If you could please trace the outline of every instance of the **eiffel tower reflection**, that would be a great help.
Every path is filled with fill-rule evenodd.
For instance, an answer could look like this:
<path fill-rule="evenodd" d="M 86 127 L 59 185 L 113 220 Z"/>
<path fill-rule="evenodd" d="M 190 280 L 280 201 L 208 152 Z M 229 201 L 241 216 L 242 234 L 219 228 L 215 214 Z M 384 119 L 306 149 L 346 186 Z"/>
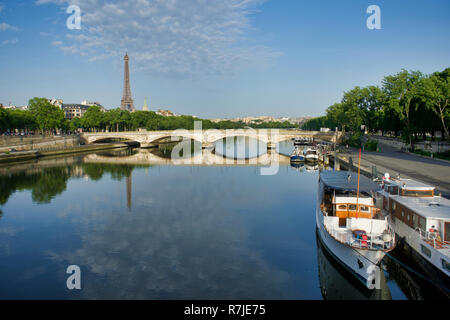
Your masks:
<path fill-rule="evenodd" d="M 127 202 L 127 207 L 130 211 L 131 210 L 132 200 L 131 201 L 132 191 L 132 174 L 130 171 L 130 173 L 126 178 L 126 184 Z"/>

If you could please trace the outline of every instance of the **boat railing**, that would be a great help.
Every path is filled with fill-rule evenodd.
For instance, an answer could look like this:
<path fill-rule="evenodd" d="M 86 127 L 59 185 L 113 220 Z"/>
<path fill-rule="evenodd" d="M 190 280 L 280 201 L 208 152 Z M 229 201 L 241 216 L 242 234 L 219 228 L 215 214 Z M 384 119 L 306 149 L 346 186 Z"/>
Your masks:
<path fill-rule="evenodd" d="M 422 228 L 416 227 L 415 231 L 423 241 L 434 247 L 436 249 L 447 249 L 449 248 L 449 244 L 443 241 L 439 240 L 440 238 L 440 234 L 437 230 L 437 232 L 431 232 L 420 229 Z"/>
<path fill-rule="evenodd" d="M 348 244 L 352 246 L 353 247 L 361 249 L 371 249 L 388 250 L 394 247 L 395 241 L 395 237 L 391 234 L 388 239 L 383 239 L 383 234 L 371 235 L 369 233 L 366 240 L 359 238 L 351 237 L 351 239 Z"/>
<path fill-rule="evenodd" d="M 388 228 L 382 233 L 365 233 L 367 239 L 358 238 L 354 236 L 352 230 L 339 228 L 337 229 L 329 226 L 325 226 L 329 234 L 338 241 L 345 244 L 349 245 L 352 247 L 362 249 L 385 250 L 392 249 L 395 245 L 395 234 L 391 226 L 388 223 Z"/>

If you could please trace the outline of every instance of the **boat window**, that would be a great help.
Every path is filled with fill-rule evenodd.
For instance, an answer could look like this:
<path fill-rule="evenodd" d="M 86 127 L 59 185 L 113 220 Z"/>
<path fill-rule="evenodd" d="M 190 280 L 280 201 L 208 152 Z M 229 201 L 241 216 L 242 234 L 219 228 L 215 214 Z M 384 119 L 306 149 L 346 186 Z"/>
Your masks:
<path fill-rule="evenodd" d="M 345 205 L 339 205 L 338 209 L 339 207 L 339 210 L 347 210 L 347 206 Z"/>
<path fill-rule="evenodd" d="M 369 211 L 369 207 L 367 206 L 360 206 L 360 211 L 363 211 L 368 212 Z"/>
<path fill-rule="evenodd" d="M 418 216 L 414 214 L 413 215 L 413 227 L 414 229 L 418 228 Z"/>
<path fill-rule="evenodd" d="M 391 194 L 395 194 L 394 190 L 396 189 L 392 186 L 391 185 L 388 189 L 388 193 Z"/>
<path fill-rule="evenodd" d="M 417 191 L 419 190 L 410 190 L 404 189 L 402 190 L 402 194 L 403 196 L 416 197 L 429 197 L 433 196 L 433 190 Z"/>
<path fill-rule="evenodd" d="M 422 253 L 426 255 L 429 258 L 431 258 L 431 250 L 423 245 L 421 245 L 421 249 Z"/>
<path fill-rule="evenodd" d="M 354 204 L 350 204 L 349 206 L 349 210 L 356 211 L 356 205 Z"/>
<path fill-rule="evenodd" d="M 426 219 L 422 217 L 419 217 L 419 225 L 420 229 L 425 230 L 426 230 Z"/>
<path fill-rule="evenodd" d="M 444 239 L 444 241 L 450 241 L 450 222 L 445 222 Z"/>
<path fill-rule="evenodd" d="M 393 202 L 392 205 L 392 210 L 395 211 L 396 209 L 396 202 Z"/>
<path fill-rule="evenodd" d="M 442 265 L 443 269 L 444 269 L 449 272 L 450 272 L 450 263 L 447 261 L 443 259 L 441 259 L 442 263 Z"/>

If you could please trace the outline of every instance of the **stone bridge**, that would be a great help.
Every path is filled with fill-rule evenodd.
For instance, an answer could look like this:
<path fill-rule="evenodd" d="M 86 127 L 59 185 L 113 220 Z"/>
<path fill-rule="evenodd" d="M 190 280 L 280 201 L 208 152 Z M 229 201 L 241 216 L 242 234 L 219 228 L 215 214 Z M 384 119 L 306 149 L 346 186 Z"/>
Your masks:
<path fill-rule="evenodd" d="M 189 130 L 179 129 L 177 130 L 149 131 L 125 132 L 111 132 L 83 133 L 82 138 L 87 143 L 101 142 L 110 139 L 124 139 L 131 141 L 139 142 L 142 147 L 147 147 L 158 143 L 159 140 L 170 138 L 177 140 L 178 137 L 195 140 L 202 143 L 202 147 L 212 147 L 216 141 L 228 138 L 242 136 L 253 138 L 267 144 L 268 148 L 272 148 L 280 142 L 298 137 L 306 137 L 331 142 L 339 142 L 342 136 L 342 132 L 330 132 L 308 131 L 297 130 L 275 129 L 227 129 Z"/>

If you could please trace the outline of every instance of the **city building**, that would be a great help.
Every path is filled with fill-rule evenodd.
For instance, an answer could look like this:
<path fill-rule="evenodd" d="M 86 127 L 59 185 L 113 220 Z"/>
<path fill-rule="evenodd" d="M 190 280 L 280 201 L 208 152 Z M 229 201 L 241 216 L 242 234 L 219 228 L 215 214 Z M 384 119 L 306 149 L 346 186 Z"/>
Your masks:
<path fill-rule="evenodd" d="M 92 106 L 97 106 L 102 107 L 100 103 L 98 102 L 89 102 L 88 100 L 84 100 L 80 103 L 83 105 Z"/>
<path fill-rule="evenodd" d="M 14 110 L 18 108 L 17 107 L 13 105 L 9 104 L 10 105 L 4 105 L 3 108 L 6 109 Z"/>
<path fill-rule="evenodd" d="M 294 125 L 300 125 L 309 119 L 313 118 L 311 117 L 295 117 L 297 118 L 289 117 L 282 117 L 276 118 L 272 116 L 260 116 L 256 117 L 246 117 L 227 119 L 229 118 L 221 118 L 209 119 L 213 122 L 227 121 L 236 122 L 241 122 L 247 124 L 259 124 L 269 122 L 286 122 L 286 121 Z"/>
<path fill-rule="evenodd" d="M 55 106 L 59 106 L 57 107 L 61 108 L 63 104 L 63 99 L 57 99 L 53 98 L 51 99 L 47 99 L 50 103 L 51 104 Z"/>
<path fill-rule="evenodd" d="M 91 103 L 86 100 L 85 100 L 80 104 L 62 104 L 61 108 L 64 112 L 65 114 L 65 118 L 71 120 L 76 117 L 80 118 L 81 117 L 82 117 L 87 110 L 92 106 L 98 106 L 102 112 L 106 111 L 104 107 L 100 105 L 100 103 L 99 102 Z"/>
<path fill-rule="evenodd" d="M 163 116 L 175 116 L 175 114 L 169 110 L 158 109 L 160 110 L 156 111 L 156 114 Z"/>
<path fill-rule="evenodd" d="M 28 106 L 27 105 L 23 106 L 17 106 L 13 105 L 9 104 L 11 105 L 6 105 L 0 104 L 0 108 L 12 110 L 28 110 Z"/>
<path fill-rule="evenodd" d="M 71 120 L 76 117 L 81 118 L 90 106 L 81 104 L 63 104 L 62 107 L 63 112 L 64 110 L 65 117 L 66 119 Z"/>

